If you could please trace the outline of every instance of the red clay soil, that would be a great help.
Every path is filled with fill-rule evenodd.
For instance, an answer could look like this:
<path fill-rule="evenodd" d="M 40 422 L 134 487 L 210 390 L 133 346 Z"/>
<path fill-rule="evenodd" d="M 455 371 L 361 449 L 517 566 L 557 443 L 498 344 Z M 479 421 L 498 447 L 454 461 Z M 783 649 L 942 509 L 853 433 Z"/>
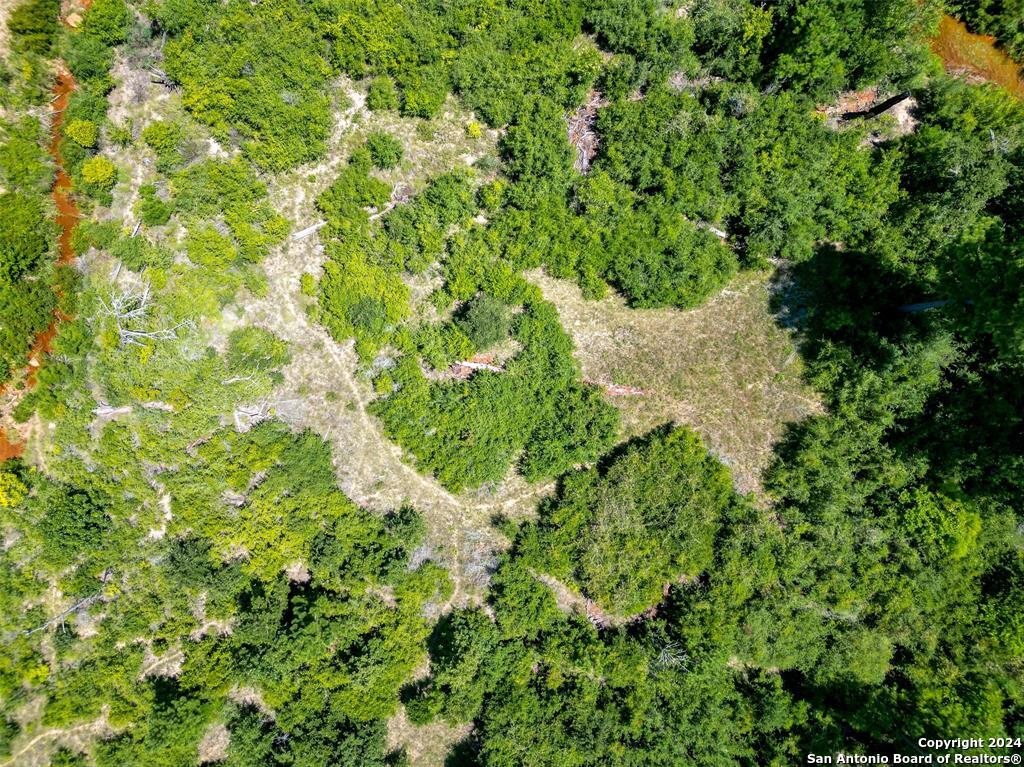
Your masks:
<path fill-rule="evenodd" d="M 72 235 L 81 215 L 71 191 L 72 183 L 64 167 L 61 149 L 61 131 L 64 115 L 71 94 L 77 86 L 72 75 L 63 65 L 59 71 L 52 91 L 54 95 L 52 106 L 54 117 L 52 122 L 49 150 L 57 169 L 51 195 L 57 212 L 56 221 L 59 232 L 57 265 L 66 265 L 74 262 L 75 256 L 72 245 Z M 52 320 L 48 328 L 37 336 L 29 356 L 30 369 L 26 384 L 30 388 L 35 385 L 37 373 L 45 357 L 50 351 L 60 322 L 70 318 L 55 309 Z"/>
<path fill-rule="evenodd" d="M 52 89 L 54 97 L 52 103 L 53 117 L 51 128 L 49 151 L 55 162 L 57 170 L 51 193 L 57 213 L 56 220 L 59 231 L 57 265 L 71 264 L 75 258 L 72 246 L 73 231 L 80 217 L 80 213 L 71 191 L 72 183 L 63 165 L 63 159 L 60 147 L 62 123 L 71 93 L 75 90 L 76 82 L 67 67 L 61 66 Z M 29 355 L 29 372 L 25 382 L 28 389 L 36 384 L 37 374 L 46 356 L 50 351 L 60 322 L 70 318 L 55 309 L 50 325 L 46 330 L 38 334 Z M 10 441 L 5 431 L 0 428 L 0 462 L 21 455 L 24 448 L 24 443 Z"/>
<path fill-rule="evenodd" d="M 0 428 L 0 462 L 20 456 L 23 452 L 24 448 L 24 442 L 19 442 L 11 443 L 8 439 L 6 431 Z"/>
<path fill-rule="evenodd" d="M 994 37 L 971 33 L 963 23 L 949 16 L 942 16 L 938 33 L 932 41 L 932 49 L 942 60 L 947 71 L 956 75 L 966 76 L 969 80 L 991 82 L 1002 86 L 1019 98 L 1024 98 L 1024 79 L 1021 75 L 1021 64 L 1016 62 L 996 46 L 996 41 Z"/>

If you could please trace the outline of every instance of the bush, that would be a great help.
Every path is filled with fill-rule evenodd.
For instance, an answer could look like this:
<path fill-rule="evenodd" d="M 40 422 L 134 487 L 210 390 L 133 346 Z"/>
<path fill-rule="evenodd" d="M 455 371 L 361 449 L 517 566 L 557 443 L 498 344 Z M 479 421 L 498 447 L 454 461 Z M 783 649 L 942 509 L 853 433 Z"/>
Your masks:
<path fill-rule="evenodd" d="M 185 137 L 183 128 L 177 123 L 166 121 L 157 121 L 149 124 L 142 130 L 141 137 L 143 142 L 157 154 L 157 169 L 163 172 L 168 171 L 181 162 L 180 149 Z"/>
<path fill-rule="evenodd" d="M 141 186 L 139 190 L 140 198 L 137 204 L 136 210 L 145 226 L 159 226 L 167 223 L 172 215 L 174 208 L 171 203 L 161 199 L 157 195 L 156 185 L 146 184 Z"/>
<path fill-rule="evenodd" d="M 95 156 L 85 161 L 82 165 L 82 177 L 86 184 L 93 189 L 102 192 L 109 192 L 117 182 L 117 168 L 110 160 L 102 156 Z"/>
<path fill-rule="evenodd" d="M 472 342 L 477 349 L 487 349 L 507 337 L 510 327 L 510 313 L 508 307 L 498 300 L 487 294 L 481 294 L 466 305 L 456 319 L 457 326 Z"/>
<path fill-rule="evenodd" d="M 73 120 L 64 127 L 64 135 L 74 141 L 81 146 L 85 148 L 93 148 L 96 144 L 98 134 L 98 130 L 96 124 L 90 121 L 84 120 Z"/>
<path fill-rule="evenodd" d="M 389 77 L 381 76 L 373 79 L 369 87 L 366 102 L 366 107 L 372 111 L 395 110 L 398 106 L 398 95 L 393 82 Z"/>
<path fill-rule="evenodd" d="M 391 135 L 381 132 L 374 132 L 367 137 L 367 146 L 374 165 L 380 169 L 390 169 L 396 167 L 401 161 L 403 154 L 403 149 L 401 143 Z"/>

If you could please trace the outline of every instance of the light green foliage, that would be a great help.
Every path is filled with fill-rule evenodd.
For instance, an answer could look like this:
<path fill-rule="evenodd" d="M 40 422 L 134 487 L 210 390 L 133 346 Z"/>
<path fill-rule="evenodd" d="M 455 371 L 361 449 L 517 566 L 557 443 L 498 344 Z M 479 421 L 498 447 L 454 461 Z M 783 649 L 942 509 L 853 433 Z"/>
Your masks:
<path fill-rule="evenodd" d="M 373 111 L 395 110 L 398 106 L 398 96 L 392 80 L 386 76 L 374 77 L 370 84 L 368 90 L 366 102 L 367 108 Z"/>
<path fill-rule="evenodd" d="M 100 192 L 110 192 L 117 180 L 117 168 L 108 158 L 100 156 L 96 156 L 85 161 L 82 166 L 82 177 L 87 186 Z"/>
<path fill-rule="evenodd" d="M 27 490 L 25 486 L 14 473 L 8 472 L 0 472 L 0 506 L 7 508 L 18 506 L 25 497 Z"/>
<path fill-rule="evenodd" d="M 234 0 L 225 4 L 187 5 L 170 1 L 154 4 L 154 15 L 175 35 L 164 48 L 167 73 L 183 86 L 183 104 L 200 122 L 207 123 L 221 142 L 230 142 L 233 130 L 240 134 L 237 140 L 246 156 L 263 169 L 280 170 L 314 159 L 323 153 L 330 126 L 329 103 L 323 89 L 332 66 L 323 58 L 323 46 L 310 7 L 296 0 L 256 6 L 244 0 Z"/>
<path fill-rule="evenodd" d="M 420 328 L 416 336 L 417 349 L 425 362 L 435 369 L 444 370 L 457 361 L 465 360 L 472 356 L 477 348 L 469 337 L 456 325 L 452 323 L 426 324 Z"/>
<path fill-rule="evenodd" d="M 368 152 L 357 150 L 350 158 L 348 163 L 333 183 L 317 200 L 317 207 L 327 218 L 328 225 L 325 232 L 327 236 L 352 235 L 361 235 L 369 224 L 369 216 L 363 208 L 370 207 L 382 207 L 390 195 L 390 190 L 385 183 L 368 175 L 372 162 Z"/>
<path fill-rule="evenodd" d="M 400 163 L 403 153 L 401 143 L 391 135 L 380 132 L 370 134 L 367 138 L 367 147 L 375 167 L 382 169 L 390 169 L 395 167 Z"/>
<path fill-rule="evenodd" d="M 336 338 L 356 337 L 368 354 L 385 343 L 400 321 L 409 315 L 407 288 L 398 275 L 369 262 L 362 251 L 339 244 L 333 247 L 330 260 L 324 266 L 324 274 L 320 282 L 321 318 Z"/>
<path fill-rule="evenodd" d="M 157 168 L 166 173 L 181 162 L 180 148 L 184 138 L 184 130 L 180 124 L 167 121 L 154 121 L 145 126 L 141 134 L 142 141 L 157 154 Z"/>
<path fill-rule="evenodd" d="M 98 136 L 98 130 L 95 124 L 86 120 L 75 120 L 64 126 L 64 132 L 65 136 L 71 139 L 81 146 L 87 148 L 91 148 L 95 146 Z"/>

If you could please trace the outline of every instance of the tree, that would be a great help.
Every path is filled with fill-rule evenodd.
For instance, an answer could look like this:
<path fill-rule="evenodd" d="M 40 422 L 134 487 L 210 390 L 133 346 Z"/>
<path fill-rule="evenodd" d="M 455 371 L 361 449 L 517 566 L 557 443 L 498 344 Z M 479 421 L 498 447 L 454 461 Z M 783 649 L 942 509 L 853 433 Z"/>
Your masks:
<path fill-rule="evenodd" d="M 60 8 L 58 0 L 24 0 L 14 7 L 6 23 L 11 34 L 14 49 L 23 53 L 31 53 L 46 56 L 51 52 L 58 33 L 58 24 Z"/>
<path fill-rule="evenodd" d="M 511 326 L 508 308 L 501 302 L 487 294 L 481 294 L 468 303 L 459 313 L 456 318 L 456 324 L 469 338 L 476 349 L 487 349 L 507 337 Z"/>

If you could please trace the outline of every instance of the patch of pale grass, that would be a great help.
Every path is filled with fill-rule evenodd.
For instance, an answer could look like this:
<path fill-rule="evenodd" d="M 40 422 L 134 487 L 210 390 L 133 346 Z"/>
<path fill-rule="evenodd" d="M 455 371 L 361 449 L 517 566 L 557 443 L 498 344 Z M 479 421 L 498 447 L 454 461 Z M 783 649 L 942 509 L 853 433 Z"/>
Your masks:
<path fill-rule="evenodd" d="M 440 720 L 421 726 L 413 725 L 407 717 L 403 708 L 388 721 L 388 747 L 394 749 L 405 747 L 412 767 L 443 767 L 447 756 L 452 746 L 467 737 L 472 729 L 470 724 L 452 726 Z"/>
<path fill-rule="evenodd" d="M 667 422 L 689 425 L 701 434 L 710 450 L 731 468 L 739 492 L 758 492 L 760 474 L 770 461 L 773 445 L 781 435 L 784 425 L 818 411 L 822 406 L 812 390 L 804 384 L 801 374 L 802 363 L 790 332 L 778 327 L 769 306 L 769 273 L 748 271 L 737 276 L 725 289 L 698 308 L 687 311 L 672 309 L 630 309 L 621 297 L 613 295 L 600 300 L 586 300 L 576 285 L 535 271 L 527 275 L 557 307 L 563 324 L 575 341 L 577 357 L 589 382 L 643 388 L 643 395 L 608 396 L 621 413 L 623 439 L 639 435 Z"/>

